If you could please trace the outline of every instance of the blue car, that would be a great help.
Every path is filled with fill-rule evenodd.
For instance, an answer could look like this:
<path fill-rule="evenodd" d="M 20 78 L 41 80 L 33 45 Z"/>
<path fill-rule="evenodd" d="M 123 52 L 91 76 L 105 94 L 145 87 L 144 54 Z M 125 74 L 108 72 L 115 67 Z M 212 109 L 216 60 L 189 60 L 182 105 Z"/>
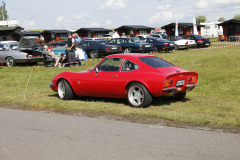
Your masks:
<path fill-rule="evenodd" d="M 96 58 L 113 54 L 122 53 L 122 49 L 121 46 L 116 45 L 112 45 L 110 44 L 105 40 L 82 40 L 80 43 L 80 44 L 85 51 L 89 58 Z"/>
<path fill-rule="evenodd" d="M 125 38 L 114 38 L 109 41 L 109 44 L 117 45 L 122 47 L 124 53 L 148 53 L 153 51 L 154 49 L 152 43 L 145 43 L 141 42 L 139 38 L 135 37 L 127 37 Z"/>
<path fill-rule="evenodd" d="M 144 41 L 148 43 L 152 43 L 154 48 L 155 53 L 156 52 L 163 51 L 171 51 L 176 48 L 175 47 L 175 46 L 173 42 L 171 41 L 166 40 L 161 38 L 152 37 L 148 37 L 147 39 L 146 37 Z"/>

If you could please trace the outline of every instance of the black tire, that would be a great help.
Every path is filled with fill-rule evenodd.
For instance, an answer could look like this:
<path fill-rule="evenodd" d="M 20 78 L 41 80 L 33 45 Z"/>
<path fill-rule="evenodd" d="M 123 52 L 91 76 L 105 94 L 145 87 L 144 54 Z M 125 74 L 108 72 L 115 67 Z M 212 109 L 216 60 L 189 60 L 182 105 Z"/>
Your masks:
<path fill-rule="evenodd" d="M 73 99 L 74 95 L 73 91 L 70 85 L 66 80 L 63 79 L 59 81 L 58 86 L 58 94 L 59 98 L 65 100 L 69 100 Z"/>
<path fill-rule="evenodd" d="M 175 45 L 175 50 L 179 50 L 179 46 L 177 45 Z"/>
<path fill-rule="evenodd" d="M 8 67 L 16 66 L 16 63 L 14 58 L 12 57 L 8 57 L 6 61 Z"/>
<path fill-rule="evenodd" d="M 175 100 L 183 100 L 185 98 L 186 94 L 186 92 L 182 92 L 184 93 L 178 93 L 174 95 Z"/>
<path fill-rule="evenodd" d="M 91 51 L 89 54 L 90 58 L 98 58 L 99 56 L 97 51 L 95 50 Z"/>
<path fill-rule="evenodd" d="M 133 107 L 139 108 L 143 108 L 147 107 L 151 104 L 152 100 L 152 96 L 151 95 L 145 86 L 140 83 L 132 83 L 132 85 L 131 83 L 127 89 L 127 97 L 129 104 Z"/>
<path fill-rule="evenodd" d="M 131 53 L 131 49 L 129 48 L 125 48 L 124 51 L 124 53 Z"/>

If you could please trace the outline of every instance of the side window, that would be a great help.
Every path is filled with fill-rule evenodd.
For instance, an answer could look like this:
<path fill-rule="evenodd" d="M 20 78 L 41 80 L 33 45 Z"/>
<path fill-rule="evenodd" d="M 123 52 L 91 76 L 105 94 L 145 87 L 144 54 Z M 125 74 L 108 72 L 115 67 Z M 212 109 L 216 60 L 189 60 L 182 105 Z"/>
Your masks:
<path fill-rule="evenodd" d="M 3 45 L 0 45 L 0 51 L 5 51 L 5 49 Z"/>
<path fill-rule="evenodd" d="M 132 62 L 128 60 L 125 60 L 122 67 L 121 71 L 130 71 L 135 70 L 139 68 L 139 66 Z"/>
<path fill-rule="evenodd" d="M 120 58 L 108 58 L 106 59 L 97 67 L 99 72 L 118 72 L 121 64 L 122 63 L 122 59 Z"/>

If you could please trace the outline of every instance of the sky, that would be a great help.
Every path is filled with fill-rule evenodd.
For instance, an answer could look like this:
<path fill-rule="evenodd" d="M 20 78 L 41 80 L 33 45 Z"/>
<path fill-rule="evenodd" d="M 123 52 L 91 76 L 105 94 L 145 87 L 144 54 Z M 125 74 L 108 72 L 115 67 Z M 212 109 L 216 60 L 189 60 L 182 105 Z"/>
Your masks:
<path fill-rule="evenodd" d="M 179 23 L 192 23 L 194 17 L 202 15 L 206 17 L 208 21 L 217 22 L 220 17 L 223 17 L 227 20 L 232 19 L 235 15 L 240 14 L 240 0 L 161 0 L 38 0 L 40 1 L 32 0 L 2 0 L 5 2 L 7 11 L 9 16 L 9 20 L 17 19 L 19 24 L 18 25 L 26 29 L 69 29 L 92 28 L 105 28 L 110 29 L 117 28 L 123 25 L 142 25 L 150 27 L 161 27 L 170 23 L 175 23 L 177 18 Z"/>

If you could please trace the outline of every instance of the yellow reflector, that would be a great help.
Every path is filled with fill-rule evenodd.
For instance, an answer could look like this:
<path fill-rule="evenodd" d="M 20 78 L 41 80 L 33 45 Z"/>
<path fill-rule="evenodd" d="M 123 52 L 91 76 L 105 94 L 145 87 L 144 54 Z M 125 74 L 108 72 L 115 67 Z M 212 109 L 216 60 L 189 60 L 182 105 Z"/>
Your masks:
<path fill-rule="evenodd" d="M 167 87 L 165 88 L 169 87 L 169 82 L 170 81 L 166 80 L 164 82 L 164 87 Z"/>
<path fill-rule="evenodd" d="M 197 79 L 195 75 L 192 79 L 192 82 L 195 83 L 197 82 Z"/>

